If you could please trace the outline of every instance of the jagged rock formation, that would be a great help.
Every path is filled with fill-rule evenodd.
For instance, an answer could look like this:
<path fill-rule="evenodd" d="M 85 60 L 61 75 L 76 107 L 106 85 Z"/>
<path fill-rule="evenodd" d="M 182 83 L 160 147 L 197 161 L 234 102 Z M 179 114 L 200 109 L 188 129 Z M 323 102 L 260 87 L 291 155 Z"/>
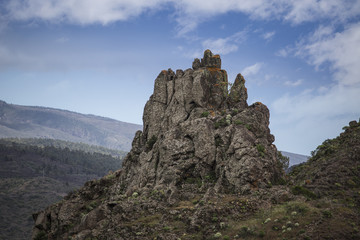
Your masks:
<path fill-rule="evenodd" d="M 264 189 L 281 178 L 283 173 L 277 163 L 277 149 L 273 144 L 274 138 L 269 129 L 269 109 L 260 102 L 247 106 L 247 91 L 244 78 L 240 73 L 229 91 L 226 71 L 221 69 L 221 60 L 219 55 L 213 55 L 210 50 L 206 50 L 202 59 L 195 59 L 191 69 L 172 71 L 171 69 L 162 71 L 155 80 L 154 92 L 145 106 L 143 118 L 143 130 L 136 133 L 130 152 L 124 160 L 121 170 L 98 181 L 88 182 L 82 190 L 69 196 L 68 200 L 50 208 L 44 212 L 35 215 L 36 224 L 33 237 L 45 234 L 52 239 L 60 239 L 71 236 L 75 239 L 83 239 L 90 237 L 106 236 L 110 239 L 135 239 L 133 230 L 119 229 L 120 226 L 145 211 L 149 213 L 162 212 L 163 204 L 175 205 L 182 201 L 188 201 L 198 195 L 204 201 L 217 194 L 246 194 Z M 200 219 L 208 215 L 199 211 L 191 218 L 190 225 L 194 228 L 202 225 Z M 137 198 L 142 196 L 141 207 L 134 206 L 123 200 L 129 197 Z M 105 233 L 108 229 L 112 229 L 113 233 Z M 94 206 L 86 207 L 91 201 Z M 175 239 L 167 235 L 167 239 Z M 163 203 L 159 205 L 159 198 Z M 90 212 L 85 209 L 91 208 Z M 138 239 L 149 239 L 144 237 Z"/>
<path fill-rule="evenodd" d="M 219 55 L 212 55 L 211 51 L 206 49 L 203 60 L 194 59 L 193 68 L 185 71 L 179 70 L 174 73 L 171 69 L 161 72 L 155 81 L 154 92 L 145 106 L 143 118 L 144 126 L 143 132 L 137 132 L 133 144 L 132 150 L 124 161 L 122 179 L 121 183 L 129 195 L 131 192 L 166 188 L 174 195 L 189 178 L 203 180 L 208 176 L 212 176 L 215 181 L 215 190 L 223 192 L 239 192 L 244 193 L 253 188 L 264 187 L 275 179 L 280 174 L 276 165 L 276 148 L 273 144 L 274 138 L 268 127 L 269 121 L 269 112 L 266 106 L 260 103 L 256 103 L 250 106 L 247 105 L 247 93 L 244 79 L 239 73 L 228 95 L 228 83 L 226 70 L 221 70 L 221 61 Z"/>

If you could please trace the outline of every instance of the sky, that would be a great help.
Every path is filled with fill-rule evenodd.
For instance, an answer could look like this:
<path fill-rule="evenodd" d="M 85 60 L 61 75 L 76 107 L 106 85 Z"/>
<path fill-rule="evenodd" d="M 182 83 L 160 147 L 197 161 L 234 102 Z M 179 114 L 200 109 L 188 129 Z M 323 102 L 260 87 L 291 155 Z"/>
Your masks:
<path fill-rule="evenodd" d="M 0 5 L 0 99 L 13 104 L 50 107 L 103 116 L 127 122 L 141 124 L 144 105 L 152 93 L 155 79 L 161 70 L 170 68 L 174 70 L 191 68 L 193 59 L 202 57 L 204 50 L 209 49 L 215 54 L 221 55 L 223 69 L 227 70 L 231 83 L 239 72 L 245 77 L 249 104 L 260 101 L 270 108 L 270 130 L 275 136 L 277 149 L 307 155 L 326 139 L 336 137 L 350 120 L 360 120 L 360 0 L 175 0 L 1 0 Z"/>

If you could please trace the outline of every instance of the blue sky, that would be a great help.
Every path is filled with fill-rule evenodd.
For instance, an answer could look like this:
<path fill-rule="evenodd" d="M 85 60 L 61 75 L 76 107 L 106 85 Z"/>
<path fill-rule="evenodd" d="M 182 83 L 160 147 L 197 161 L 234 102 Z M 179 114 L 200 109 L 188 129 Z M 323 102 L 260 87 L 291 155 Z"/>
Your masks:
<path fill-rule="evenodd" d="M 189 69 L 195 57 L 201 58 L 204 49 L 211 49 L 213 53 L 221 55 L 223 69 L 227 70 L 230 82 L 234 80 L 237 73 L 242 73 L 245 77 L 249 95 L 249 104 L 260 100 L 270 108 L 270 128 L 276 139 L 275 143 L 279 149 L 297 153 L 308 154 L 325 139 L 335 137 L 350 120 L 359 119 L 360 113 L 360 0 L 222 0 L 101 0 L 3 0 L 0 4 L 0 99 L 13 104 L 45 106 L 108 117 L 123 121 L 141 124 L 143 108 L 153 90 L 154 80 L 162 69 Z"/>

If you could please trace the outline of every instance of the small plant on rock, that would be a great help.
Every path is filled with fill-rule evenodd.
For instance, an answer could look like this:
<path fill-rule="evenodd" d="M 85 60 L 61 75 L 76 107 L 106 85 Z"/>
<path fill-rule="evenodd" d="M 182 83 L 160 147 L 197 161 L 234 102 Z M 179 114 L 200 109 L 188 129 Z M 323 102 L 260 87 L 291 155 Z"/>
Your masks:
<path fill-rule="evenodd" d="M 157 140 L 157 138 L 154 134 L 147 142 L 147 148 L 149 151 L 152 150 L 153 146 L 156 142 Z"/>
<path fill-rule="evenodd" d="M 259 153 L 261 157 L 265 157 L 265 148 L 262 144 L 258 144 L 257 143 L 256 148 Z"/>
<path fill-rule="evenodd" d="M 208 117 L 210 113 L 208 111 L 204 111 L 201 115 L 201 117 Z"/>

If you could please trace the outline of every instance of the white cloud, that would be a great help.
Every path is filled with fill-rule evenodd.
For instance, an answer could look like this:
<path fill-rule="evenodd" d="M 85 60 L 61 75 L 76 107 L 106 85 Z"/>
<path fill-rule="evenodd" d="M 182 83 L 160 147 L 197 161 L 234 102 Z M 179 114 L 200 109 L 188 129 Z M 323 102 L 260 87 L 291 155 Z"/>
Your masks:
<path fill-rule="evenodd" d="M 345 125 L 347 121 L 357 119 L 360 115 L 360 42 L 360 22 L 347 26 L 342 32 L 334 32 L 334 28 L 321 26 L 310 36 L 302 41 L 297 47 L 296 55 L 307 59 L 310 64 L 317 68 L 323 65 L 328 66 L 332 71 L 334 82 L 330 86 L 317 88 L 317 91 L 309 91 L 296 95 L 285 95 L 273 102 L 272 107 L 273 117 L 272 121 L 276 123 L 275 128 L 279 129 L 277 134 L 281 139 L 281 134 L 293 135 L 300 139 L 307 139 L 308 142 L 300 143 L 305 145 L 310 149 L 314 149 L 323 140 L 330 137 L 335 137 L 341 129 L 341 125 Z M 308 139 L 305 129 L 311 129 L 312 133 L 313 139 Z M 288 129 L 288 133 L 281 133 L 281 128 Z M 337 125 L 337 129 L 333 128 Z"/>
<path fill-rule="evenodd" d="M 288 10 L 285 15 L 284 19 L 296 24 L 301 23 L 307 21 L 312 21 L 324 18 L 328 18 L 335 19 L 338 21 L 344 21 L 355 16 L 358 16 L 360 12 L 360 1 L 356 0 L 304 0 L 306 1 L 291 0 L 289 3 Z"/>
<path fill-rule="evenodd" d="M 137 16 L 148 10 L 161 8 L 163 3 L 168 2 L 161 0 L 103 0 L 99 1 L 95 0 L 19 0 L 13 0 L 8 2 L 7 7 L 9 17 L 16 20 L 20 20 L 39 19 L 58 22 L 65 21 L 77 24 L 88 24 L 99 23 L 105 25 L 112 22 L 126 20 L 132 17 Z"/>
<path fill-rule="evenodd" d="M 330 64 L 331 68 L 334 72 L 335 79 L 339 84 L 350 85 L 360 84 L 360 40 L 360 22 L 348 26 L 341 32 L 332 33 L 329 28 L 321 27 L 312 34 L 307 42 L 298 46 L 297 55 L 308 59 L 309 63 L 317 67 L 318 67 L 324 64 Z"/>
<path fill-rule="evenodd" d="M 287 57 L 291 51 L 290 52 L 288 48 L 283 48 L 281 49 L 275 53 L 276 56 L 283 57 Z"/>
<path fill-rule="evenodd" d="M 275 34 L 275 31 L 271 31 L 273 32 L 268 32 L 263 34 L 262 37 L 266 40 L 271 40 Z"/>
<path fill-rule="evenodd" d="M 301 85 L 303 83 L 303 79 L 299 79 L 295 81 L 285 81 L 284 84 L 286 86 L 295 87 Z"/>
<path fill-rule="evenodd" d="M 304 1 L 292 0 L 224 0 L 220 2 L 216 0 L 106 0 L 8 0 L 5 4 L 6 8 L 6 12 L 4 16 L 11 20 L 25 20 L 38 19 L 55 22 L 68 22 L 81 25 L 99 23 L 105 25 L 117 21 L 124 21 L 142 14 L 148 11 L 158 11 L 165 8 L 176 10 L 174 16 L 179 28 L 177 34 L 182 35 L 193 30 L 202 22 L 206 21 L 215 16 L 230 12 L 244 13 L 255 19 L 282 19 L 297 24 L 307 21 L 314 21 L 320 19 L 331 19 L 338 22 L 343 22 L 348 19 L 359 15 L 360 11 L 360 1 L 356 0 L 308 0 Z"/>
<path fill-rule="evenodd" d="M 240 44 L 246 39 L 247 35 L 247 30 L 243 30 L 245 31 L 241 31 L 234 34 L 229 37 L 225 38 L 212 39 L 208 39 L 202 42 L 202 45 L 204 49 L 210 49 L 214 52 L 224 55 L 238 50 L 238 45 Z"/>
<path fill-rule="evenodd" d="M 244 75 L 246 77 L 252 75 L 254 75 L 258 73 L 263 64 L 264 63 L 259 62 L 257 63 L 256 63 L 250 66 L 246 67 L 241 71 L 242 75 Z"/>

